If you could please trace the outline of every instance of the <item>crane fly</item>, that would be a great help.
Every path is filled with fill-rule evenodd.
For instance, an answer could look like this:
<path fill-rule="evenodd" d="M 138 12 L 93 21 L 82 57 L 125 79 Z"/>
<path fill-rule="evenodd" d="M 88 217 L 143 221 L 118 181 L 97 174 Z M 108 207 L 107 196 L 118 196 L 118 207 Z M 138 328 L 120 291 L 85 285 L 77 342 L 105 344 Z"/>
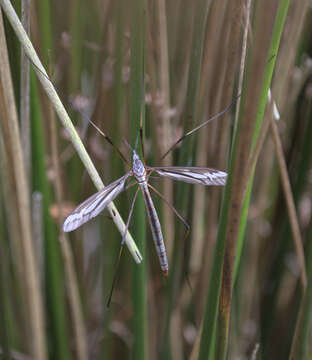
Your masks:
<path fill-rule="evenodd" d="M 225 185 L 227 175 L 225 172 L 209 168 L 197 167 L 180 167 L 176 166 L 168 167 L 155 167 L 145 166 L 139 157 L 135 150 L 133 150 L 132 165 L 132 169 L 124 175 L 98 192 L 87 199 L 72 212 L 66 219 L 63 225 L 63 231 L 68 232 L 73 231 L 96 216 L 125 189 L 128 178 L 134 177 L 143 194 L 147 214 L 153 238 L 160 262 L 161 269 L 166 276 L 168 272 L 168 265 L 165 247 L 159 219 L 153 202 L 150 193 L 149 188 L 148 179 L 152 172 L 156 172 L 160 176 L 195 184 L 208 185 L 217 185 L 221 186 Z"/>
<path fill-rule="evenodd" d="M 133 177 L 138 187 L 132 202 L 124 234 L 122 238 L 121 245 L 123 245 L 125 236 L 128 229 L 136 198 L 139 190 L 142 191 L 149 223 L 151 230 L 153 239 L 159 259 L 161 268 L 164 275 L 168 276 L 168 262 L 160 223 L 149 189 L 151 189 L 155 192 L 168 204 L 165 198 L 151 185 L 148 182 L 150 176 L 154 172 L 160 176 L 193 184 L 225 186 L 227 174 L 225 172 L 210 168 L 203 167 L 173 166 L 156 167 L 146 166 L 142 161 L 136 151 L 127 144 L 130 148 L 132 152 L 132 164 L 130 170 L 124 175 L 87 199 L 74 210 L 65 220 L 63 226 L 63 231 L 68 232 L 73 231 L 96 216 L 105 209 L 105 207 L 127 188 L 126 184 L 129 178 Z M 187 136 L 204 126 L 209 122 L 222 115 L 232 106 L 232 104 L 224 110 L 201 124 L 178 139 L 162 157 L 162 159 L 179 143 Z M 104 133 L 90 120 L 89 120 L 114 148 L 115 147 L 109 137 Z M 188 229 L 189 226 L 175 208 L 171 206 L 174 212 Z M 120 156 L 129 164 L 121 152 L 117 149 Z"/>

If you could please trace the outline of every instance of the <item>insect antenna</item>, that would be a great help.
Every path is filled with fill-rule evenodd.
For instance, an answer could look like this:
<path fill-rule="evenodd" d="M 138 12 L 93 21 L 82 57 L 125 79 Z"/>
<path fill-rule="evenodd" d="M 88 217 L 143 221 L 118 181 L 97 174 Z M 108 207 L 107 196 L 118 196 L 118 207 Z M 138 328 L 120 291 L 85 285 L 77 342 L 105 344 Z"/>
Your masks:
<path fill-rule="evenodd" d="M 135 146 L 134 150 L 137 151 L 138 142 L 139 134 L 136 139 Z"/>
<path fill-rule="evenodd" d="M 69 98 L 69 103 L 74 109 L 80 113 L 80 115 L 92 125 L 105 139 L 114 149 L 119 155 L 122 160 L 130 167 L 131 167 L 131 165 L 128 160 L 124 155 L 113 142 L 110 137 L 99 128 L 87 115 L 78 109 L 77 108 L 71 100 Z"/>
<path fill-rule="evenodd" d="M 122 139 L 124 143 L 132 153 L 133 152 L 135 151 L 124 137 L 123 139 Z"/>
<path fill-rule="evenodd" d="M 140 125 L 140 131 L 139 129 L 140 133 L 141 146 L 142 154 L 144 162 L 145 162 L 145 152 L 143 138 L 143 129 Z"/>
<path fill-rule="evenodd" d="M 136 139 L 135 146 L 134 150 L 137 151 L 138 143 L 138 139 L 140 138 L 141 147 L 143 162 L 146 163 L 145 160 L 145 154 L 143 138 L 143 132 L 142 121 L 142 117 L 141 115 L 140 126 L 139 133 Z M 130 148 L 131 148 L 129 144 L 128 144 Z"/>
<path fill-rule="evenodd" d="M 127 233 L 132 215 L 133 214 L 134 206 L 140 188 L 138 187 L 133 198 L 130 210 L 127 221 L 125 230 L 122 238 L 119 252 L 115 268 L 115 271 L 111 288 L 106 306 L 109 308 L 112 299 L 113 291 L 114 290 L 117 279 L 118 271 L 123 248 L 124 246 L 126 233 Z"/>
<path fill-rule="evenodd" d="M 205 126 L 212 121 L 216 119 L 224 114 L 229 111 L 230 108 L 236 103 L 238 99 L 241 95 L 239 94 L 234 100 L 231 104 L 222 111 L 213 116 L 199 125 L 197 126 L 193 129 L 183 134 L 167 151 L 161 156 L 161 160 L 163 160 L 174 148 L 188 136 L 192 134 L 198 130 Z"/>
<path fill-rule="evenodd" d="M 143 159 L 144 164 L 146 163 L 145 158 L 145 153 L 143 137 L 144 137 L 143 128 L 143 121 L 145 117 L 145 53 L 144 50 L 142 55 L 143 57 L 142 65 L 143 63 L 143 67 L 142 86 L 142 95 L 143 101 L 141 105 L 140 119 L 139 128 L 139 133 L 141 144 L 142 157 Z"/>
<path fill-rule="evenodd" d="M 141 145 L 142 157 L 145 164 L 145 153 L 143 137 L 143 117 L 141 112 L 140 122 L 140 126 L 139 133 Z"/>

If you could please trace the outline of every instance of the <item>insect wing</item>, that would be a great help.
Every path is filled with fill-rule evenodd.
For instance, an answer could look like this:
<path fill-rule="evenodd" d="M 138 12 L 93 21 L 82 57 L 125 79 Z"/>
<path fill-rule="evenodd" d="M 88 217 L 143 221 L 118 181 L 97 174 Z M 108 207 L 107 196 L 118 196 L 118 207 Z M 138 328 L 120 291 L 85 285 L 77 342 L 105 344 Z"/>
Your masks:
<path fill-rule="evenodd" d="M 227 174 L 225 172 L 210 168 L 196 167 L 151 167 L 148 169 L 154 171 L 161 176 L 167 177 L 171 178 L 175 180 L 182 181 L 194 184 L 224 186 L 226 183 Z"/>
<path fill-rule="evenodd" d="M 63 231 L 68 232 L 72 231 L 76 229 L 88 221 L 96 216 L 112 201 L 113 201 L 118 194 L 125 189 L 125 185 L 126 179 L 130 176 L 131 172 L 129 172 L 119 179 L 104 188 L 90 197 L 77 207 L 65 220 L 63 226 Z"/>

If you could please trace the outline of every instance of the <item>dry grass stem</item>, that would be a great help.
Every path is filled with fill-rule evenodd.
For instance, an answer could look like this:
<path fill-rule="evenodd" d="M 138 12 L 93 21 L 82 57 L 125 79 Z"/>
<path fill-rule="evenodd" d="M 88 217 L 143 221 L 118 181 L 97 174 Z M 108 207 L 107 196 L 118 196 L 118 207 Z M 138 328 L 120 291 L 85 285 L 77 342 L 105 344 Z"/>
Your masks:
<path fill-rule="evenodd" d="M 305 262 L 303 246 L 297 214 L 292 192 L 289 178 L 286 164 L 284 156 L 281 142 L 276 122 L 272 117 L 270 124 L 278 162 L 283 188 L 287 206 L 295 247 L 296 252 L 300 269 L 300 274 L 302 286 L 305 291 L 307 284 L 307 278 Z"/>
<path fill-rule="evenodd" d="M 24 50 L 21 48 L 21 96 L 20 109 L 21 129 L 21 133 L 23 149 L 23 153 L 25 160 L 25 167 L 26 169 L 29 187 L 31 186 L 30 182 L 31 168 L 31 145 L 30 140 L 31 136 L 30 117 L 30 81 L 29 64 L 29 60 Z M 29 0 L 21 0 L 22 10 L 22 23 L 25 30 L 27 34 L 29 34 L 30 26 L 30 4 Z"/>
<path fill-rule="evenodd" d="M 12 155 L 13 167 L 16 190 L 18 209 L 18 213 L 22 235 L 20 239 L 24 262 L 25 273 L 24 277 L 28 306 L 31 334 L 30 338 L 32 343 L 32 353 L 36 358 L 44 360 L 47 356 L 46 350 L 44 317 L 43 312 L 43 307 L 37 264 L 32 237 L 30 206 L 30 197 L 26 171 L 24 166 L 24 162 L 16 109 L 13 91 L 12 81 L 10 75 L 10 69 L 2 17 L 0 15 L 0 56 L 1 60 L 0 73 L 0 95 L 1 123 L 2 131 L 5 132 L 4 127 L 6 127 L 7 133 L 5 140 L 8 148 Z"/>
<path fill-rule="evenodd" d="M 86 332 L 83 318 L 82 309 L 80 302 L 79 289 L 73 260 L 72 251 L 69 245 L 69 239 L 66 233 L 61 232 L 59 236 L 60 244 L 64 260 L 64 264 L 69 301 L 73 323 L 73 327 L 75 334 L 75 341 L 77 352 L 77 360 L 88 360 L 88 352 Z M 58 148 L 56 125 L 56 121 L 53 108 L 49 105 L 49 119 L 51 139 L 51 152 L 53 169 L 55 174 L 55 179 L 54 184 L 59 216 L 58 219 L 59 230 L 61 228 L 64 218 L 62 205 L 64 200 L 62 183 L 61 180 L 61 170 L 59 160 L 60 158 Z"/>

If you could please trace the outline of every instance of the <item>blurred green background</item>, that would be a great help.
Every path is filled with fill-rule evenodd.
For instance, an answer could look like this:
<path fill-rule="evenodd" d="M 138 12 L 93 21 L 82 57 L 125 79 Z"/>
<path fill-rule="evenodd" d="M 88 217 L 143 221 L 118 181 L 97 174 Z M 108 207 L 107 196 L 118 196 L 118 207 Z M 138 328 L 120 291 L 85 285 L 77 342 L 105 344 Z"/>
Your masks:
<path fill-rule="evenodd" d="M 162 226 L 169 262 L 169 278 L 162 275 L 145 212 L 143 197 L 139 194 L 129 229 L 144 259 L 139 266 L 124 247 L 110 307 L 106 306 L 114 276 L 122 237 L 107 211 L 74 232 L 65 235 L 61 230 L 64 218 L 80 203 L 97 190 L 64 129 L 35 73 L 38 69 L 29 62 L 7 17 L 8 0 L 0 0 L 3 9 L 0 38 L 0 195 L 0 352 L 3 359 L 311 359 L 312 268 L 311 125 L 311 11 L 308 1 L 266 0 L 208 0 L 58 1 L 37 0 L 11 3 L 29 32 L 29 36 L 95 167 L 106 185 L 123 175 L 128 169 L 116 152 L 90 124 L 88 118 L 107 134 L 130 161 L 132 156 L 122 139 L 134 146 L 142 123 L 146 164 L 152 166 L 171 165 L 212 167 L 230 173 L 226 188 L 177 183 L 169 179 L 152 177 L 150 181 L 189 223 L 191 232 L 185 237 L 185 228 L 164 201 L 154 194 L 153 198 Z M 229 111 L 185 139 L 162 161 L 161 156 L 184 133 L 230 106 Z M 115 204 L 123 219 L 127 220 L 135 189 L 131 188 L 116 199 Z"/>

